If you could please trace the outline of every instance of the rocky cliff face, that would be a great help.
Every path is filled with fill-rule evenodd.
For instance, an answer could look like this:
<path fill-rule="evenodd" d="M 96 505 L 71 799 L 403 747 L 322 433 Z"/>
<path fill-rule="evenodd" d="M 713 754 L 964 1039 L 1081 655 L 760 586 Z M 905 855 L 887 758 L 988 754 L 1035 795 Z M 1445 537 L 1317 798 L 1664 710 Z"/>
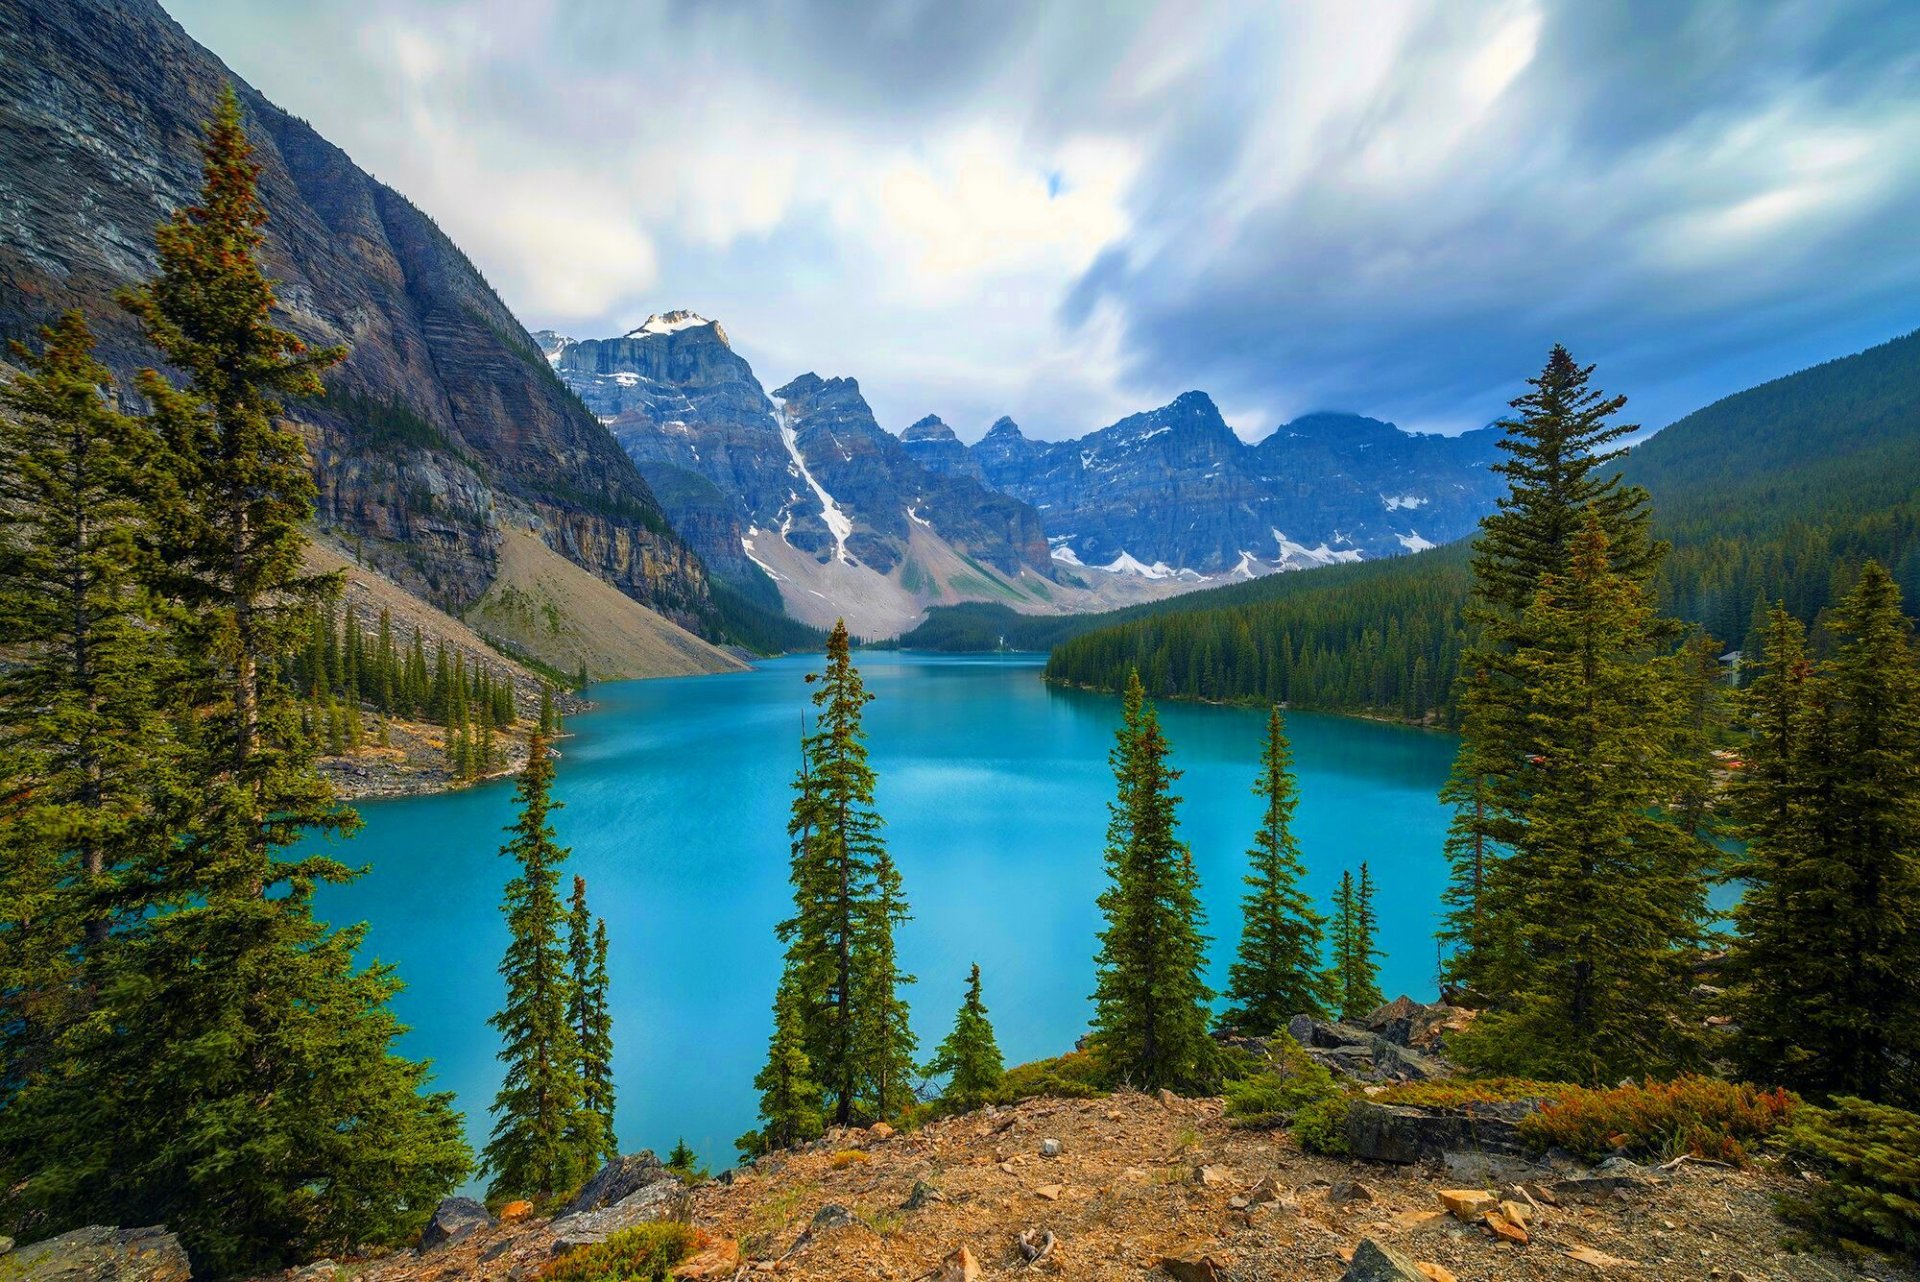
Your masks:
<path fill-rule="evenodd" d="M 1195 390 L 1158 409 L 1131 416 L 1075 441 L 1031 441 L 1003 417 L 967 453 L 991 486 L 1031 502 L 1042 513 L 1056 561 L 1155 576 L 1253 574 L 1397 554 L 1461 538 L 1489 508 L 1499 487 L 1486 468 L 1495 456 L 1491 429 L 1454 438 L 1409 435 L 1386 423 L 1349 415 L 1312 415 L 1282 427 L 1255 447 L 1235 436 L 1206 394 Z"/>
<path fill-rule="evenodd" d="M 971 558 L 1007 576 L 1048 576 L 1052 566 L 1040 519 L 1029 504 L 987 488 L 965 471 L 965 449 L 947 433 L 964 466 L 953 474 L 927 465 L 908 444 L 881 429 L 853 379 L 801 375 L 769 396 L 719 324 L 689 312 L 673 311 L 654 316 L 620 338 L 576 340 L 546 330 L 536 336 L 550 364 L 636 461 L 677 528 L 716 574 L 772 603 L 776 592 L 792 610 L 805 614 L 810 596 L 853 608 L 879 587 L 868 578 L 890 578 L 890 590 L 925 601 L 945 593 L 910 551 L 917 530 L 944 546 L 931 559 Z"/>
<path fill-rule="evenodd" d="M 949 425 L 935 415 L 928 415 L 908 426 L 899 437 L 909 456 L 929 471 L 945 475 L 967 477 L 984 483 L 984 476 L 979 463 Z"/>
<path fill-rule="evenodd" d="M 504 526 L 528 525 L 557 551 L 644 602 L 702 628 L 711 617 L 703 568 L 677 537 L 632 461 L 554 375 L 536 345 L 460 250 L 419 209 L 357 168 L 345 154 L 242 82 L 149 0 L 0 0 L 0 336 L 31 340 L 38 326 L 68 306 L 84 306 L 97 327 L 105 361 L 124 375 L 154 359 L 113 298 L 115 290 L 153 271 L 153 227 L 198 190 L 198 129 L 223 81 L 239 90 L 270 216 L 267 258 L 290 326 L 316 343 L 350 343 L 351 357 L 330 378 L 327 399 L 291 407 L 309 439 L 320 482 L 319 519 L 403 585 L 457 611 L 477 598 L 492 579 Z"/>

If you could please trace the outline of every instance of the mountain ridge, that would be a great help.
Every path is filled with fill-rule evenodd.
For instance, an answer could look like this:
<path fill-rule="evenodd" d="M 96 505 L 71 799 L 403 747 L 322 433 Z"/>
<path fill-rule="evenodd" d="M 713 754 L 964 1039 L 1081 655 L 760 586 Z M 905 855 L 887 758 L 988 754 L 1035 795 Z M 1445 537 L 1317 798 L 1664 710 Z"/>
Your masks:
<path fill-rule="evenodd" d="M 0 0 L 0 60 L 8 69 L 0 105 L 0 336 L 34 342 L 38 327 L 72 305 L 87 309 L 105 361 L 127 388 L 132 371 L 156 360 L 114 293 L 152 271 L 154 227 L 199 190 L 199 127 L 222 84 L 231 82 L 240 96 L 269 217 L 264 255 L 288 326 L 315 344 L 345 343 L 351 353 L 328 380 L 329 397 L 287 407 L 306 435 L 319 484 L 317 520 L 406 588 L 456 612 L 477 600 L 495 576 L 500 543 L 510 528 L 533 528 L 553 550 L 670 617 L 710 634 L 716 624 L 702 565 L 670 529 L 659 503 L 627 456 L 554 376 L 530 337 L 472 263 L 424 212 L 353 164 L 345 153 L 234 74 L 150 0 L 95 6 L 72 0 Z"/>

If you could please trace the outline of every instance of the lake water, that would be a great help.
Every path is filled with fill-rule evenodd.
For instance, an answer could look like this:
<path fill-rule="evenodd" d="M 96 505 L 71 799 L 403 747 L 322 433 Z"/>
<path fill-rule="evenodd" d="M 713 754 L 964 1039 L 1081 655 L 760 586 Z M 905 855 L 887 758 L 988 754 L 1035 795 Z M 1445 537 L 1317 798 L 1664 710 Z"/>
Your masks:
<path fill-rule="evenodd" d="M 749 673 L 596 685 L 594 712 L 572 719 L 557 774 L 555 826 L 608 929 L 621 1148 L 663 1150 L 681 1135 L 716 1169 L 733 1162 L 732 1140 L 755 1122 L 751 1081 L 763 1057 L 781 954 L 772 928 L 788 911 L 786 814 L 813 655 L 769 661 Z M 866 713 L 880 809 L 914 915 L 898 936 L 902 962 L 920 981 L 908 992 L 924 1055 L 947 1033 L 970 963 L 978 960 L 998 1040 L 1010 1063 L 1068 1051 L 1088 1020 L 1112 737 L 1119 700 L 1044 686 L 1038 656 L 941 656 L 871 652 L 856 656 L 874 700 Z M 403 1050 L 435 1060 L 438 1086 L 455 1091 L 478 1149 L 498 1082 L 497 1037 L 485 1021 L 501 1002 L 502 888 L 512 869 L 498 851 L 512 814 L 510 782 L 455 793 L 364 804 L 365 829 L 337 852 L 372 871 L 351 886 L 323 890 L 319 911 L 336 922 L 370 921 L 369 953 L 396 964 L 408 987 L 395 1003 L 410 1031 Z M 1301 795 L 1296 825 L 1313 892 L 1324 903 L 1341 871 L 1369 860 L 1378 883 L 1384 991 L 1431 996 L 1445 815 L 1435 800 L 1455 747 L 1451 737 L 1407 728 L 1302 712 L 1288 717 Z M 1159 709 L 1182 778 L 1182 834 L 1192 846 L 1210 918 L 1213 982 L 1221 987 L 1234 949 L 1245 852 L 1260 811 L 1252 787 L 1266 719 L 1257 711 L 1174 704 Z"/>

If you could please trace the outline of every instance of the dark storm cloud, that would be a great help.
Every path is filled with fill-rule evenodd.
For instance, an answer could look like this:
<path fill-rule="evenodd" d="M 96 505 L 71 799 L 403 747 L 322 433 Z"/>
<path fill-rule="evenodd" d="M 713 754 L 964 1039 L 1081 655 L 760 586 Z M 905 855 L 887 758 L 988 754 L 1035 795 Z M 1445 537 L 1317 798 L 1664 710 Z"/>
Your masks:
<path fill-rule="evenodd" d="M 970 436 L 1003 411 L 1044 435 L 1073 434 L 1196 385 L 1210 391 L 1249 436 L 1299 411 L 1337 406 L 1443 430 L 1487 421 L 1553 341 L 1567 342 L 1656 425 L 1719 394 L 1920 325 L 1920 7 L 1908 0 L 1823 3 L 1381 0 L 1368 4 L 938 2 L 383 0 L 266 6 L 253 0 L 176 0 L 189 31 L 439 217 L 530 323 L 585 334 L 621 332 L 653 310 L 686 305 L 719 316 L 771 385 L 805 368 L 856 375 L 889 426 L 935 410 Z"/>

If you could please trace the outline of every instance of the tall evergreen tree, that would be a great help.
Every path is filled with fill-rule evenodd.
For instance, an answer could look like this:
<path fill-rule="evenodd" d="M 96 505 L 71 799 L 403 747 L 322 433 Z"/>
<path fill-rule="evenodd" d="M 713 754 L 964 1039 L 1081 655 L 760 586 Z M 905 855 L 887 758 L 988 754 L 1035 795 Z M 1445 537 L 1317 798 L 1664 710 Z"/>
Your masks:
<path fill-rule="evenodd" d="M 1384 999 L 1377 983 L 1379 950 L 1375 946 L 1377 927 L 1373 903 L 1375 891 L 1367 863 L 1361 863 L 1358 880 L 1351 871 L 1344 871 L 1335 893 L 1331 929 L 1332 968 L 1328 975 L 1339 1017 L 1345 1020 L 1359 1019 L 1377 1008 Z"/>
<path fill-rule="evenodd" d="M 52 1042 L 69 1020 L 83 1015 L 112 929 L 143 909 L 132 874 L 142 853 L 168 840 L 155 798 L 162 795 L 179 747 L 161 707 L 161 685 L 173 672 L 155 638 L 164 620 L 136 572 L 157 444 L 143 422 L 114 411 L 106 398 L 111 376 L 92 356 L 92 336 L 83 316 L 72 311 L 43 333 L 43 351 L 13 346 L 21 371 L 0 389 L 0 641 L 14 660 L 0 671 L 0 900 L 7 907 L 0 928 L 0 1112 L 9 1092 L 51 1066 Z"/>
<path fill-rule="evenodd" d="M 802 1022 L 810 1071 L 823 1090 L 835 1125 L 895 1115 L 910 1100 L 907 1085 L 914 1045 L 899 987 L 913 980 L 897 970 L 891 932 L 907 911 L 896 869 L 887 855 L 874 802 L 875 773 L 869 763 L 862 722 L 863 707 L 871 700 L 851 659 L 850 638 L 842 621 L 829 636 L 825 672 L 807 677 L 820 685 L 812 697 L 818 712 L 814 732 L 804 736 L 790 824 L 795 914 L 778 928 L 787 948 L 788 985 Z"/>
<path fill-rule="evenodd" d="M 1220 1027 L 1247 1035 L 1267 1036 L 1301 1012 L 1324 1017 L 1331 997 L 1321 957 L 1323 920 L 1299 885 L 1305 873 L 1291 826 L 1297 798 L 1282 714 L 1277 704 L 1271 709 L 1261 771 L 1253 792 L 1264 801 L 1262 820 L 1249 853 L 1250 874 L 1244 879 L 1249 889 L 1243 900 L 1243 927 L 1237 958 L 1230 970 L 1226 996 L 1231 1006 L 1220 1018 Z"/>
<path fill-rule="evenodd" d="M 1518 839 L 1487 880 L 1481 908 L 1501 921 L 1507 945 L 1480 961 L 1479 981 L 1498 998 L 1461 1041 L 1462 1053 L 1490 1068 L 1539 1077 L 1594 1082 L 1677 1067 L 1690 1053 L 1675 1031 L 1688 979 L 1685 949 L 1697 943 L 1704 924 L 1707 847 L 1667 811 L 1686 786 L 1685 751 L 1690 746 L 1677 659 L 1660 651 L 1649 591 L 1615 570 L 1598 513 L 1589 516 L 1568 571 L 1549 573 L 1521 625 L 1531 640 L 1512 657 L 1534 724 Z"/>
<path fill-rule="evenodd" d="M 1740 931 L 1732 961 L 1739 1006 L 1741 1061 L 1750 1074 L 1820 1096 L 1841 1094 L 1911 1106 L 1920 1096 L 1920 994 L 1913 977 L 1920 972 L 1920 665 L 1893 579 L 1871 561 L 1828 625 L 1835 639 L 1831 657 L 1816 666 L 1808 657 L 1803 630 L 1782 606 L 1770 615 L 1757 673 L 1742 701 L 1751 736 L 1734 792 L 1748 851 L 1739 871 L 1747 886 L 1734 915 Z"/>
<path fill-rule="evenodd" d="M 982 997 L 980 968 L 976 962 L 971 968 L 966 990 L 951 1032 L 941 1043 L 926 1070 L 929 1076 L 946 1075 L 947 1082 L 942 1098 L 953 1106 L 963 1109 L 975 1106 L 1000 1085 L 1005 1068 Z"/>
<path fill-rule="evenodd" d="M 1478 640 L 1460 659 L 1461 749 L 1444 796 L 1455 812 L 1447 839 L 1452 875 L 1442 939 L 1453 948 L 1446 964 L 1448 982 L 1489 998 L 1486 953 L 1512 946 L 1512 928 L 1520 923 L 1484 913 L 1479 892 L 1494 862 L 1503 859 L 1521 840 L 1540 722 L 1516 656 L 1531 643 L 1526 616 L 1547 577 L 1569 572 L 1576 538 L 1590 518 L 1605 536 L 1609 569 L 1633 584 L 1649 583 L 1667 548 L 1652 539 L 1650 502 L 1644 489 L 1623 484 L 1614 464 L 1625 451 L 1618 443 L 1638 426 L 1612 421 L 1626 402 L 1589 386 L 1593 366 L 1579 366 L 1564 348 L 1556 345 L 1527 393 L 1511 402 L 1518 414 L 1501 422 L 1506 459 L 1494 469 L 1509 481 L 1509 491 L 1484 521 L 1474 548 L 1471 618 L 1479 627 Z"/>
<path fill-rule="evenodd" d="M 607 938 L 604 920 L 592 917 L 588 909 L 585 878 L 575 875 L 568 917 L 569 996 L 568 1017 L 580 1050 L 581 1113 L 593 1121 L 578 1125 L 583 1145 L 596 1159 L 611 1160 L 619 1155 L 614 1125 L 614 1090 L 612 1080 L 612 1031 L 607 989 Z"/>
<path fill-rule="evenodd" d="M 298 701 L 280 679 L 328 585 L 300 573 L 300 549 L 314 491 L 300 435 L 278 420 L 281 396 L 318 394 L 318 373 L 340 353 L 311 351 L 270 321 L 275 297 L 258 264 L 264 218 L 237 102 L 229 89 L 206 130 L 203 194 L 158 230 L 159 274 L 125 300 L 182 384 L 145 370 L 139 380 L 161 448 L 150 509 L 155 556 L 140 565 L 177 612 L 154 637 L 182 668 L 168 692 L 191 711 L 179 720 L 189 733 L 173 768 L 185 806 L 177 838 L 155 849 L 138 872 L 150 910 L 127 922 L 95 987 L 96 1014 L 68 1034 L 62 1072 L 8 1107 L 8 1124 L 39 1135 L 10 1181 L 45 1228 L 86 1222 L 167 1223 L 181 1232 L 198 1266 L 214 1274 L 274 1268 L 312 1251 L 404 1234 L 464 1172 L 469 1158 L 448 1095 L 422 1095 L 427 1069 L 391 1053 L 400 1029 L 386 1003 L 399 986 L 388 967 L 354 968 L 362 928 L 329 932 L 311 916 L 314 886 L 352 876 L 337 860 L 280 853 L 312 830 L 350 831 L 358 817 L 336 805 L 312 761 Z"/>
<path fill-rule="evenodd" d="M 1130 679 L 1123 703 L 1123 722 L 1110 757 L 1116 781 L 1116 801 L 1111 804 L 1105 860 L 1110 883 L 1098 899 L 1106 923 L 1096 961 L 1094 1036 L 1107 1070 L 1117 1078 L 1143 1088 L 1191 1089 L 1207 1083 L 1216 1071 L 1214 1048 L 1206 1033 L 1207 1005 L 1213 995 L 1204 980 L 1204 916 L 1190 852 L 1177 838 L 1176 798 L 1170 790 L 1181 774 L 1167 764 L 1169 749 L 1136 672 Z"/>
<path fill-rule="evenodd" d="M 499 970 L 507 987 L 505 1005 L 490 1021 L 504 1039 L 499 1058 L 508 1066 L 493 1106 L 494 1128 L 482 1156 L 491 1194 L 547 1198 L 575 1187 L 590 1171 L 597 1149 L 582 1139 L 579 1127 L 583 1092 L 580 1042 L 567 1016 L 572 993 L 566 944 L 561 933 L 566 914 L 558 894 L 559 868 L 569 853 L 557 844 L 549 815 L 560 806 L 550 798 L 554 768 L 544 740 L 536 733 L 514 795 L 521 812 L 501 853 L 515 859 L 519 872 L 507 885 L 504 905 L 511 937 Z"/>
<path fill-rule="evenodd" d="M 854 960 L 857 986 L 855 1050 L 874 1118 L 896 1117 L 914 1102 L 912 1083 L 918 1042 L 910 1027 L 908 1006 L 900 989 L 916 980 L 899 969 L 894 937 L 895 927 L 909 919 L 897 868 L 883 849 L 875 865 L 872 896 L 863 908 Z"/>

